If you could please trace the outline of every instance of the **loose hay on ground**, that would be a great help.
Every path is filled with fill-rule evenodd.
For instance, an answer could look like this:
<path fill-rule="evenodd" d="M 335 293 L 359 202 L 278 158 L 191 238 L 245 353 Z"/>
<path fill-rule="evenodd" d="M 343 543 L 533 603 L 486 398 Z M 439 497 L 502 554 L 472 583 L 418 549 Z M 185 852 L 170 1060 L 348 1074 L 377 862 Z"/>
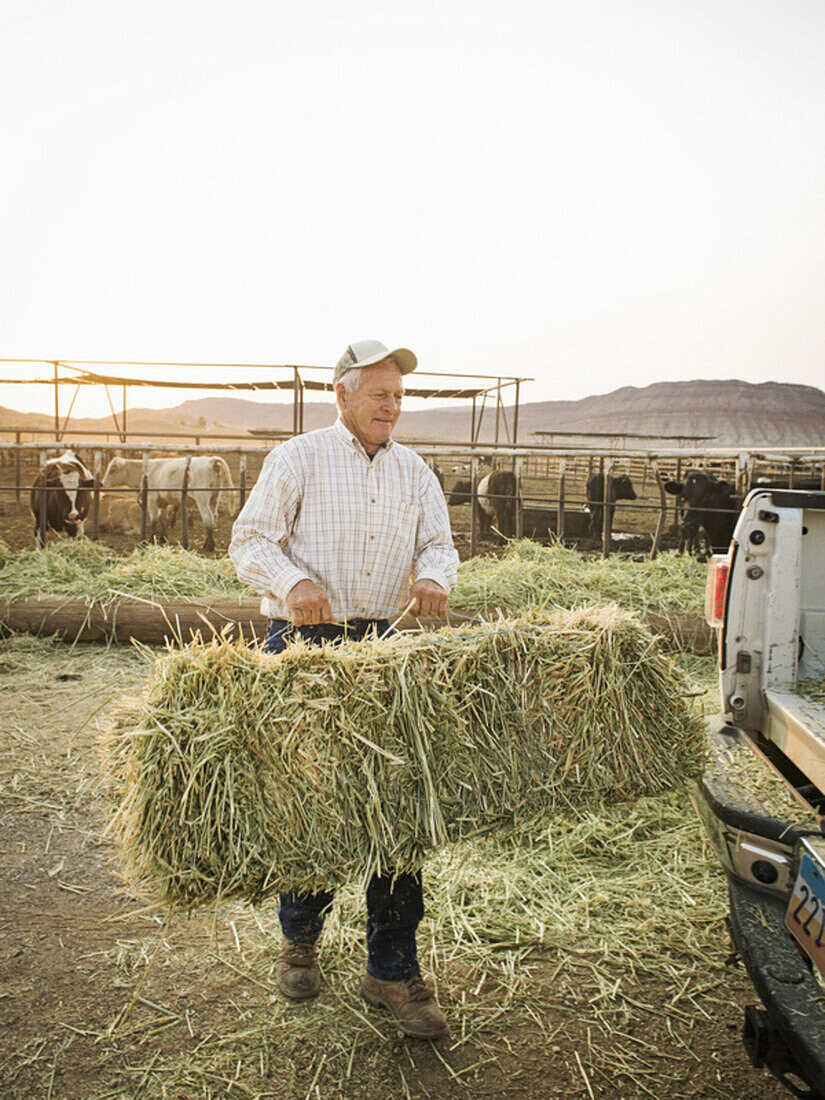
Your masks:
<path fill-rule="evenodd" d="M 283 889 L 319 890 L 378 872 L 416 870 L 427 854 L 449 842 L 522 818 L 661 793 L 702 772 L 705 750 L 702 720 L 689 701 L 690 684 L 643 624 L 614 606 L 441 631 L 411 642 L 409 636 L 318 649 L 296 644 L 276 657 L 228 640 L 197 641 L 160 660 L 142 697 L 119 710 L 104 741 L 105 768 L 117 806 L 112 825 L 130 882 L 172 906 L 190 907 L 217 898 L 241 897 L 253 901 Z"/>

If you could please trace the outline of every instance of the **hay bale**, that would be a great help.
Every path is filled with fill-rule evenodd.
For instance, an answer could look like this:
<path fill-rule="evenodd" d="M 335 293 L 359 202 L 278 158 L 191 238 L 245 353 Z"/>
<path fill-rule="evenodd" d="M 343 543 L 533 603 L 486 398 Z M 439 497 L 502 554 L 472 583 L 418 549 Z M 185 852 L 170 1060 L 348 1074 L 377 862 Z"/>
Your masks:
<path fill-rule="evenodd" d="M 705 756 L 701 721 L 689 702 L 689 682 L 660 651 L 645 625 L 614 606 L 441 631 L 436 634 L 317 648 L 296 644 L 277 657 L 226 639 L 199 640 L 158 660 L 142 696 L 117 711 L 103 740 L 104 769 L 116 807 L 110 831 L 119 846 L 127 879 L 134 888 L 175 907 L 190 907 L 219 898 L 240 897 L 254 902 L 280 889 L 317 890 L 377 871 L 407 871 L 419 867 L 427 853 L 447 842 L 524 817 L 662 792 L 701 772 Z"/>

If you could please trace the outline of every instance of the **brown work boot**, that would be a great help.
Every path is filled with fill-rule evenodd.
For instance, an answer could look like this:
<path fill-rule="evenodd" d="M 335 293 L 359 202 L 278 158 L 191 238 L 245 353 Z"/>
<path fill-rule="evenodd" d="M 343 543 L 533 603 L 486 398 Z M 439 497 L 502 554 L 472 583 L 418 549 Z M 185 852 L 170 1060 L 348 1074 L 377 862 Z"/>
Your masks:
<path fill-rule="evenodd" d="M 300 943 L 283 937 L 276 969 L 276 977 L 279 990 L 287 997 L 294 1000 L 309 999 L 316 996 L 320 990 L 321 978 L 316 956 L 314 943 Z"/>
<path fill-rule="evenodd" d="M 362 994 L 370 1004 L 386 1008 L 394 1017 L 400 1029 L 409 1036 L 420 1038 L 436 1038 L 444 1035 L 447 1030 L 446 1020 L 438 1005 L 431 987 L 417 976 L 405 981 L 383 981 L 366 974 L 362 982 Z"/>

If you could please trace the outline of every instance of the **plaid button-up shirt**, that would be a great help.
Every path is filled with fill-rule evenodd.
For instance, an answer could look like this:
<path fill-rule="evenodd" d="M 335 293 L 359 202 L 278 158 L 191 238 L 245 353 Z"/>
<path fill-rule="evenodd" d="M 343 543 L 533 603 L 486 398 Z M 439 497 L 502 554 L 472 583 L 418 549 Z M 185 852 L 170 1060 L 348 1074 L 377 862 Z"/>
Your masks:
<path fill-rule="evenodd" d="M 263 594 L 261 613 L 274 618 L 289 618 L 286 595 L 299 582 L 308 578 L 324 588 L 336 618 L 387 618 L 393 608 L 402 608 L 411 579 L 431 578 L 448 591 L 456 584 L 458 557 L 453 546 L 447 505 L 434 474 L 415 452 L 391 440 L 371 460 L 359 442 L 339 419 L 333 427 L 294 437 L 268 454 L 259 478 L 234 525 L 229 553 L 240 579 Z"/>

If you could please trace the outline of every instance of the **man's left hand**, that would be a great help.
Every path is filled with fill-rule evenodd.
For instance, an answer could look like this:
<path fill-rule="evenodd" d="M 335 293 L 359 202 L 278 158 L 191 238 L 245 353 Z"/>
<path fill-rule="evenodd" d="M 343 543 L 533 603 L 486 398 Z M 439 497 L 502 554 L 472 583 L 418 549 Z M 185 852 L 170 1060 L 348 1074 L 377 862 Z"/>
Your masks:
<path fill-rule="evenodd" d="M 430 579 L 424 578 L 417 581 L 411 586 L 408 596 L 408 605 L 412 600 L 412 606 L 409 607 L 409 613 L 421 617 L 445 617 L 447 611 L 448 597 L 448 592 L 436 582 Z"/>

